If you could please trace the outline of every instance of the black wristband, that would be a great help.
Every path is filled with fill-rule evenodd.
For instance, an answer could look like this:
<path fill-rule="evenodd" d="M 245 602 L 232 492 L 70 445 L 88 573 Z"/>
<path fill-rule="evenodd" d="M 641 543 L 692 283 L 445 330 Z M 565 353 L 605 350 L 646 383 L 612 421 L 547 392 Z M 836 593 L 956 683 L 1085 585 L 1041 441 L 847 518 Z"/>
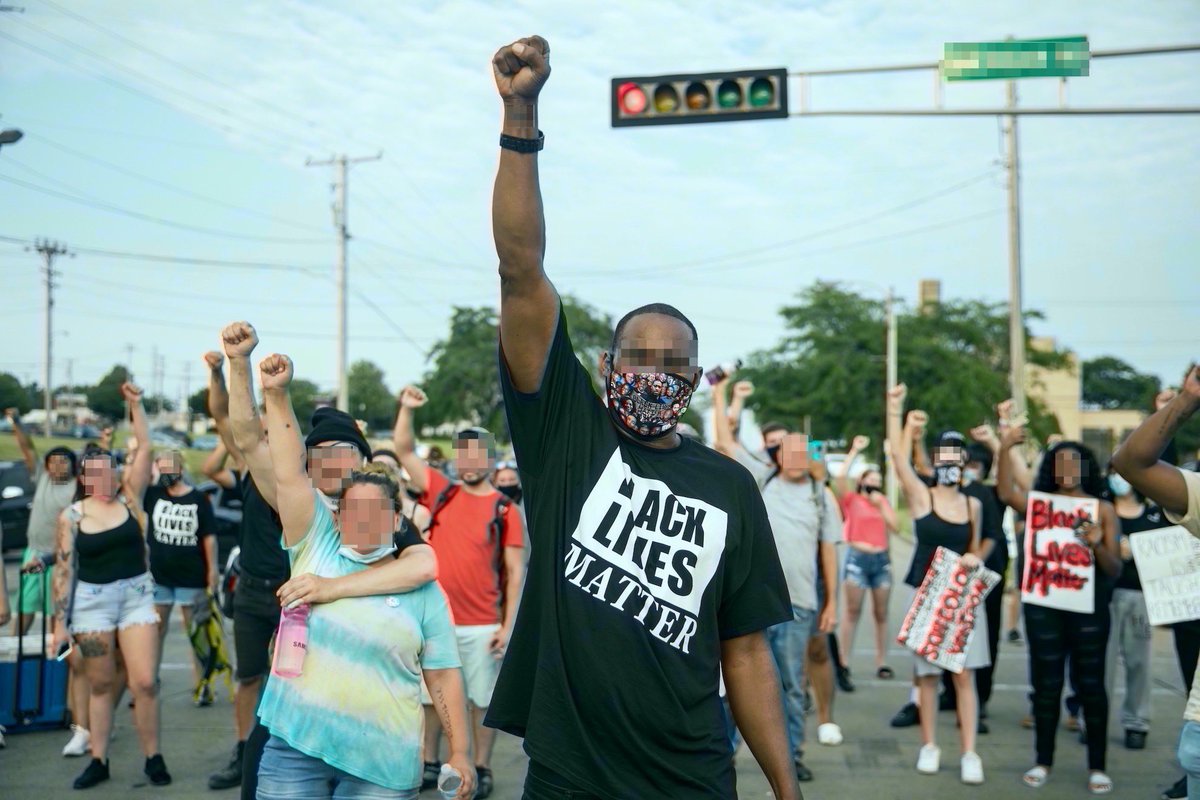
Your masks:
<path fill-rule="evenodd" d="M 544 144 L 545 140 L 543 132 L 539 130 L 537 139 L 529 139 L 510 136 L 501 133 L 499 143 L 501 148 L 507 149 L 521 153 L 532 153 L 540 151 L 544 148 Z"/>

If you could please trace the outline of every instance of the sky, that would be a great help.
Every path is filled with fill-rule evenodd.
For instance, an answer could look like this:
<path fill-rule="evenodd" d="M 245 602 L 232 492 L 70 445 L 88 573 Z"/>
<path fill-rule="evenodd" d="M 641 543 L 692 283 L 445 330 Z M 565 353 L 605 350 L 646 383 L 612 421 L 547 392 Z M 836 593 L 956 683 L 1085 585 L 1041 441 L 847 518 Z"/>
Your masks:
<path fill-rule="evenodd" d="M 0 127 L 22 128 L 25 139 L 0 151 L 0 238 L 0 273 L 0 370 L 42 382 L 44 294 L 39 257 L 20 242 L 47 236 L 77 251 L 55 263 L 53 384 L 93 382 L 131 353 L 135 377 L 148 385 L 154 355 L 164 358 L 166 395 L 200 388 L 203 352 L 216 346 L 222 325 L 245 318 L 260 330 L 261 354 L 288 353 L 301 377 L 335 388 L 335 240 L 331 211 L 332 167 L 305 165 L 338 154 L 384 157 L 350 168 L 350 360 L 370 359 L 383 368 L 392 391 L 421 377 L 430 345 L 446 335 L 452 306 L 499 303 L 489 211 L 501 114 L 489 63 L 497 47 L 535 32 L 550 41 L 552 72 L 539 106 L 547 147 L 539 157 L 548 233 L 546 270 L 558 288 L 615 317 L 647 301 L 670 301 L 696 321 L 703 364 L 729 361 L 774 344 L 784 332 L 777 310 L 817 280 L 834 280 L 877 298 L 890 288 L 911 305 L 920 279 L 940 279 L 944 299 L 1007 300 L 1008 262 L 1003 142 L 997 117 L 814 117 L 718 124 L 612 129 L 608 94 L 611 77 L 781 66 L 796 70 L 937 61 L 944 43 L 1087 34 L 1092 50 L 1200 42 L 1200 6 L 1191 0 L 1022 2 L 849 0 L 739 3 L 618 0 L 607 2 L 246 2 L 235 4 L 23 0 L 24 13 L 0 12 Z M 1108 353 L 1173 383 L 1199 354 L 1200 116 L 1024 117 L 1019 123 L 1024 304 L 1046 315 L 1032 327 L 1085 359 Z M 1200 52 L 1177 55 L 1093 60 L 1090 75 L 1067 82 L 1071 106 L 1200 105 Z M 929 108 L 933 102 L 934 72 L 811 79 L 812 108 Z M 1005 101 L 1003 81 L 942 84 L 945 108 L 997 107 Z M 1020 104 L 1044 108 L 1059 102 L 1056 79 L 1021 80 Z M 96 251 L 227 262 L 199 264 L 118 257 Z"/>

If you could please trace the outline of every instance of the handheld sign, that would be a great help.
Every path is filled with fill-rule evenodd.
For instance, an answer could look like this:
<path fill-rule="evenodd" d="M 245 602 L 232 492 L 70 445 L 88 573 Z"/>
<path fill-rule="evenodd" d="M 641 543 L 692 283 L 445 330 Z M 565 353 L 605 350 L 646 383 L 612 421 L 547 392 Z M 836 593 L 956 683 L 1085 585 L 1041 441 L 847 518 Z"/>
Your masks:
<path fill-rule="evenodd" d="M 1128 538 L 1140 579 L 1151 625 L 1168 625 L 1178 622 L 1200 618 L 1200 541 L 1180 525 L 1138 532 Z"/>
<path fill-rule="evenodd" d="M 1025 566 L 1021 594 L 1022 602 L 1061 610 L 1087 614 L 1094 613 L 1096 570 L 1093 553 L 1077 533 L 1078 526 L 1088 522 L 1099 524 L 1099 500 L 1089 497 L 1081 498 L 1030 491 L 1026 522 L 1024 550 Z"/>
<path fill-rule="evenodd" d="M 938 547 L 931 566 L 916 594 L 896 640 L 937 666 L 954 673 L 962 673 L 975 630 L 978 610 L 986 596 L 1002 580 L 997 573 L 981 565 L 973 569 L 962 567 L 960 556 L 943 547 Z"/>

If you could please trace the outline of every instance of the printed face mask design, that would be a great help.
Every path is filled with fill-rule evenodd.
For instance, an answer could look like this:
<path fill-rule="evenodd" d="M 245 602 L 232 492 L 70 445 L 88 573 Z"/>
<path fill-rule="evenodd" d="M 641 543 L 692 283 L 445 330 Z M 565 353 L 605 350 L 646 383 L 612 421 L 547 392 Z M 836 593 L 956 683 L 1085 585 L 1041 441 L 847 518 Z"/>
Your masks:
<path fill-rule="evenodd" d="M 693 385 L 682 377 L 668 373 L 624 373 L 613 371 L 608 375 L 607 390 L 609 412 L 620 425 L 635 437 L 645 440 L 655 439 L 671 431 L 678 423 L 680 417 L 687 409 L 694 389 Z"/>
<path fill-rule="evenodd" d="M 962 467 L 955 465 L 944 465 L 935 467 L 934 472 L 934 477 L 937 485 L 957 485 L 961 483 L 962 479 Z"/>

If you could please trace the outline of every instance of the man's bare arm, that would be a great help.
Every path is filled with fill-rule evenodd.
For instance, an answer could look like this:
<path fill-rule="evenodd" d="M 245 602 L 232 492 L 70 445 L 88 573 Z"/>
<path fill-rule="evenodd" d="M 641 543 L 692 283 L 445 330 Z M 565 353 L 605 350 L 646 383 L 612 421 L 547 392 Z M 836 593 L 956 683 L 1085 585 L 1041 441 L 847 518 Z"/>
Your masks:
<path fill-rule="evenodd" d="M 409 476 L 409 485 L 416 491 L 423 492 L 427 489 L 426 482 L 427 463 L 416 454 L 416 439 L 414 431 L 413 416 L 416 409 L 422 407 L 427 401 L 426 395 L 419 388 L 410 385 L 403 388 L 399 395 L 397 405 L 397 415 L 393 431 L 393 446 L 400 463 Z"/>
<path fill-rule="evenodd" d="M 36 470 L 36 449 L 23 425 L 20 420 L 18 409 L 10 408 L 5 410 L 5 415 L 11 422 L 13 426 L 13 432 L 21 451 L 23 460 L 31 477 L 33 476 Z"/>
<path fill-rule="evenodd" d="M 250 356 L 258 341 L 257 334 L 252 326 L 245 322 L 236 322 L 226 327 L 221 333 L 230 367 L 229 404 L 229 420 L 235 447 L 241 454 L 259 492 L 270 506 L 278 510 L 276 494 L 276 473 L 272 463 L 270 446 L 263 436 L 262 426 L 253 397 L 253 381 Z"/>

